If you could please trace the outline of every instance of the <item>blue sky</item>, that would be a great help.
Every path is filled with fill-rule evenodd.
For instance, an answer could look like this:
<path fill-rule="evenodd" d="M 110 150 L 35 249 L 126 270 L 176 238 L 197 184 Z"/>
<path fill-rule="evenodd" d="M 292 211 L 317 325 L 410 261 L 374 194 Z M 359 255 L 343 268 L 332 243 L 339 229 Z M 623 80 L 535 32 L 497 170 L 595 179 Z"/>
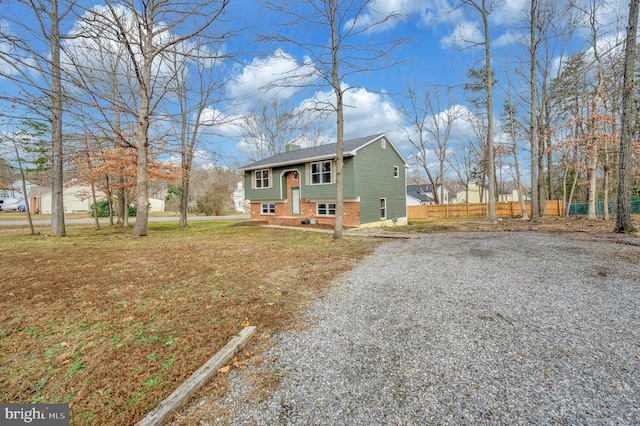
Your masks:
<path fill-rule="evenodd" d="M 462 88 L 467 79 L 469 68 L 483 66 L 484 50 L 461 41 L 482 37 L 480 16 L 470 8 L 452 6 L 460 3 L 446 0 L 388 0 L 375 2 L 365 15 L 374 9 L 402 13 L 402 18 L 371 36 L 384 38 L 409 37 L 408 42 L 393 52 L 392 60 L 404 61 L 397 66 L 373 73 L 365 73 L 351 76 L 343 81 L 346 86 L 358 88 L 348 92 L 345 100 L 348 105 L 345 118 L 345 138 L 351 138 L 385 131 L 408 158 L 411 154 L 411 148 L 406 142 L 406 125 L 399 116 L 398 110 L 405 101 L 402 96 L 408 82 L 424 87 L 428 84 L 458 87 L 454 92 L 454 100 L 472 113 L 474 109 L 465 98 Z M 496 113 L 500 112 L 505 85 L 504 71 L 508 65 L 513 80 L 522 86 L 516 88 L 516 92 L 524 93 L 528 83 L 517 78 L 515 70 L 519 67 L 527 67 L 527 52 L 522 48 L 527 36 L 526 19 L 531 4 L 525 0 L 510 0 L 496 3 L 490 18 L 493 65 L 500 83 L 496 88 Z M 230 86 L 238 97 L 255 98 L 256 89 L 288 68 L 302 64 L 304 52 L 287 45 L 278 45 L 260 55 L 243 58 L 245 66 L 239 66 Z M 598 7 L 598 19 L 603 28 L 600 36 L 604 39 L 619 39 L 624 34 L 628 7 L 627 0 L 594 2 Z M 558 62 L 559 55 L 587 49 L 586 32 L 577 31 L 565 52 L 556 52 Z M 460 119 L 451 142 L 452 150 L 467 136 L 469 124 Z M 255 20 L 265 20 L 265 13 L 252 6 L 250 0 L 234 4 L 231 9 L 243 5 L 245 16 L 257 16 Z M 282 97 L 302 101 L 318 94 L 313 89 L 297 93 L 283 92 Z M 231 152 L 237 152 L 235 141 L 228 144 Z M 256 26 L 258 31 L 265 31 L 269 24 Z M 528 162 L 528 155 L 525 151 L 522 159 Z M 583 0 L 586 8 L 590 0 Z M 554 2 L 560 6 L 562 2 Z"/>
<path fill-rule="evenodd" d="M 364 44 L 377 38 L 388 39 L 407 37 L 408 41 L 393 52 L 390 60 L 402 62 L 397 65 L 380 71 L 349 76 L 341 84 L 353 88 L 346 94 L 345 137 L 350 138 L 386 132 L 407 158 L 411 156 L 411 149 L 406 140 L 407 123 L 402 121 L 399 110 L 404 101 L 402 94 L 408 81 L 421 91 L 428 84 L 458 87 L 454 92 L 453 103 L 468 111 L 470 117 L 475 112 L 463 93 L 461 88 L 467 80 L 467 71 L 471 68 L 481 66 L 484 52 L 461 41 L 481 38 L 479 14 L 453 0 L 377 0 L 366 9 L 360 19 L 375 18 L 375 13 L 399 13 L 402 18 L 358 40 Z M 229 42 L 228 49 L 243 49 L 247 52 L 238 56 L 227 79 L 225 95 L 235 101 L 221 106 L 211 112 L 232 119 L 246 113 L 270 95 L 289 102 L 295 106 L 300 106 L 312 100 L 330 97 L 330 87 L 317 87 L 295 90 L 291 88 L 265 93 L 261 88 L 288 72 L 295 72 L 307 60 L 305 51 L 290 45 L 280 45 L 276 43 L 246 45 L 257 35 L 270 33 L 276 21 L 252 0 L 232 0 L 226 18 L 230 27 L 246 27 L 238 40 Z M 527 55 L 521 44 L 528 31 L 523 22 L 529 9 L 529 2 L 525 0 L 497 1 L 490 18 L 493 65 L 500 83 L 496 89 L 496 113 L 500 108 L 505 79 L 503 72 L 508 61 L 513 78 L 517 67 L 526 65 Z M 225 164 L 245 163 L 242 137 L 236 126 L 224 126 L 217 131 L 226 137 L 206 138 L 206 150 L 216 152 Z M 598 19 L 603 28 L 601 39 L 618 39 L 625 30 L 628 0 L 602 0 L 594 3 L 599 6 Z M 469 124 L 464 118 L 457 123 L 451 143 L 452 151 L 467 137 Z M 586 33 L 578 31 L 568 49 L 575 51 L 587 48 Z M 334 117 L 326 119 L 326 138 L 332 141 Z M 5 94 L 13 90 L 8 80 L 0 78 L 0 88 Z M 301 40 L 309 33 L 304 27 L 292 29 L 298 32 Z M 586 6 L 595 0 L 576 0 Z M 101 2 L 84 2 L 85 5 L 100 6 Z M 525 92 L 526 82 L 521 81 L 520 93 Z M 205 163 L 211 156 L 207 153 L 203 155 Z M 18 12 L 6 8 L 4 13 Z M 0 21 L 1 26 L 11 25 L 4 21 Z M 525 152 L 522 159 L 527 160 L 529 155 Z M 71 19 L 67 25 L 75 25 Z M 13 7 L 5 3 L 3 7 Z M 564 0 L 554 3 L 563 4 Z"/>

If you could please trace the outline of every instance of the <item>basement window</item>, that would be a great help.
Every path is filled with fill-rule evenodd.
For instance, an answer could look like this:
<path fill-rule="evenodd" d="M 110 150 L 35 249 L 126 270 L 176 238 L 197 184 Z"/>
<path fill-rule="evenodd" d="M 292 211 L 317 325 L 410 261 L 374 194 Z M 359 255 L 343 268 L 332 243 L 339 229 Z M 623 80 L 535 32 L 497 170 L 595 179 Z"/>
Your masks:
<path fill-rule="evenodd" d="M 266 215 L 274 215 L 275 213 L 275 203 L 262 203 L 261 206 L 261 214 Z"/>
<path fill-rule="evenodd" d="M 317 203 L 316 206 L 316 215 L 319 216 L 335 216 L 336 207 L 336 203 Z"/>

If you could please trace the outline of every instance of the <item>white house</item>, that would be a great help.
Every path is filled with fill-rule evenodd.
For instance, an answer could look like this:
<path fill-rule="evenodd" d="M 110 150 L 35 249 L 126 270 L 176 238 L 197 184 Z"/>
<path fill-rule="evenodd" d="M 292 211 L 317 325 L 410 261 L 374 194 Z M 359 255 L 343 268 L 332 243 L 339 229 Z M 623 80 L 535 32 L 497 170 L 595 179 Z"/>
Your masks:
<path fill-rule="evenodd" d="M 93 202 L 91 192 L 91 187 L 86 184 L 80 184 L 76 183 L 64 188 L 63 197 L 64 209 L 65 213 L 89 212 L 90 206 Z M 51 188 L 41 187 L 34 185 L 31 188 L 29 200 L 31 212 L 37 211 L 44 214 L 51 214 L 52 198 Z M 161 212 L 165 210 L 165 200 L 158 198 L 149 198 L 150 212 Z M 102 191 L 96 190 L 96 198 L 98 202 L 106 199 L 106 195 Z"/>
<path fill-rule="evenodd" d="M 435 201 L 433 191 L 433 185 L 429 184 L 423 184 L 421 185 L 407 185 L 407 206 L 418 205 L 435 204 Z M 440 204 L 449 204 L 449 191 L 441 185 L 438 185 L 438 190 L 437 192 L 440 197 Z"/>
<path fill-rule="evenodd" d="M 245 198 L 244 182 L 240 181 L 237 185 L 237 188 L 233 191 L 232 195 L 234 206 L 235 211 L 238 212 L 248 213 L 250 210 L 250 202 L 247 200 Z"/>

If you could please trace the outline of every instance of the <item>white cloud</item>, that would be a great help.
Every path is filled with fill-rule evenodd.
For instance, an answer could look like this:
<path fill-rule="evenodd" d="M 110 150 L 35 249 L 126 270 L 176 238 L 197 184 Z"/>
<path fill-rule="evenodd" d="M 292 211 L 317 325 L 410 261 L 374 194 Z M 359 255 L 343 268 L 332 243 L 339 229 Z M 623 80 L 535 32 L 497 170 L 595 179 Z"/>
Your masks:
<path fill-rule="evenodd" d="M 385 132 L 395 144 L 401 144 L 403 134 L 400 125 L 400 116 L 396 108 L 386 95 L 369 91 L 365 88 L 350 87 L 343 82 L 342 88 L 345 92 L 343 97 L 344 109 L 344 139 L 348 139 Z M 335 94 L 330 90 L 318 92 L 312 97 L 302 102 L 301 108 L 331 108 L 335 103 Z M 326 128 L 330 129 L 331 135 L 335 134 L 335 113 L 327 112 L 324 118 Z M 327 138 L 333 140 L 334 136 Z"/>
<path fill-rule="evenodd" d="M 509 26 L 526 17 L 530 12 L 530 0 L 509 0 L 501 2 L 501 3 L 491 11 L 490 18 L 490 22 L 495 25 L 502 25 Z"/>
<path fill-rule="evenodd" d="M 467 21 L 457 23 L 450 35 L 442 38 L 440 42 L 441 47 L 445 49 L 454 48 L 459 48 L 469 46 L 469 44 L 481 43 L 483 40 L 483 33 L 476 23 Z"/>
<path fill-rule="evenodd" d="M 520 33 L 515 33 L 508 31 L 501 35 L 491 42 L 492 47 L 498 48 L 505 47 L 512 45 L 523 39 L 524 34 Z"/>
<path fill-rule="evenodd" d="M 220 137 L 236 139 L 240 137 L 241 133 L 241 129 L 240 127 L 244 121 L 244 114 L 234 113 L 228 114 L 216 108 L 207 108 L 203 110 L 200 122 L 202 123 L 201 132 L 206 133 L 210 133 Z"/>
<path fill-rule="evenodd" d="M 299 92 L 312 83 L 317 79 L 316 68 L 309 58 L 305 57 L 301 63 L 296 58 L 280 49 L 273 54 L 265 58 L 255 58 L 250 64 L 246 64 L 236 75 L 227 87 L 230 95 L 243 105 L 245 110 L 249 109 L 261 100 L 278 99 L 287 99 Z"/>
<path fill-rule="evenodd" d="M 381 24 L 371 28 L 370 32 L 378 32 L 392 28 L 402 22 L 410 20 L 417 15 L 419 18 L 417 22 L 427 25 L 433 25 L 442 21 L 449 21 L 459 15 L 458 9 L 451 6 L 447 0 L 374 0 L 368 7 L 366 13 L 361 14 L 355 24 L 357 29 L 363 29 L 376 23 L 382 21 L 386 17 L 394 15 L 398 19 L 388 20 Z M 353 24 L 355 20 L 351 19 L 347 24 L 348 27 Z"/>

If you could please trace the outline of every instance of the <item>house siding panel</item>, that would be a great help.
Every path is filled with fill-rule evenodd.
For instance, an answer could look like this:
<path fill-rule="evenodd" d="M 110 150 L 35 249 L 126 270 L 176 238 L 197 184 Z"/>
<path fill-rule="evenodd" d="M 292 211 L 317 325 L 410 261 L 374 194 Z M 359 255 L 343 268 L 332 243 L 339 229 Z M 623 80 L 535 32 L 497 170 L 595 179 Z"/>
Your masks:
<path fill-rule="evenodd" d="M 354 159 L 354 179 L 355 191 L 359 195 L 361 204 L 360 214 L 362 223 L 366 223 L 380 221 L 380 198 L 386 198 L 387 210 L 387 218 L 390 219 L 395 216 L 400 217 L 406 217 L 406 188 L 405 163 L 401 156 L 392 148 L 391 144 L 387 140 L 386 149 L 382 149 L 380 140 L 376 140 L 360 150 Z M 399 176 L 395 178 L 393 172 L 395 166 L 399 167 Z"/>
<path fill-rule="evenodd" d="M 309 184 L 307 179 L 304 180 L 302 191 L 302 197 L 310 199 L 335 199 L 336 195 L 336 186 L 335 182 L 330 184 L 319 184 L 313 185 Z M 346 157 L 344 160 L 343 175 L 344 179 L 343 194 L 345 199 L 352 198 L 356 196 L 354 189 L 353 179 L 354 177 L 354 157 Z M 308 178 L 309 174 L 306 170 L 305 173 L 305 178 Z M 310 163 L 305 164 L 305 168 L 308 168 Z M 334 170 L 334 177 L 335 175 L 335 168 Z"/>
<path fill-rule="evenodd" d="M 278 179 L 284 180 L 281 177 L 282 169 L 273 168 L 270 178 L 272 179 L 271 186 L 272 187 L 256 189 L 253 181 L 254 177 L 253 171 L 246 171 L 244 179 L 245 195 L 246 199 L 254 201 L 268 201 L 281 200 L 285 198 L 286 194 L 280 194 L 280 184 Z"/>

